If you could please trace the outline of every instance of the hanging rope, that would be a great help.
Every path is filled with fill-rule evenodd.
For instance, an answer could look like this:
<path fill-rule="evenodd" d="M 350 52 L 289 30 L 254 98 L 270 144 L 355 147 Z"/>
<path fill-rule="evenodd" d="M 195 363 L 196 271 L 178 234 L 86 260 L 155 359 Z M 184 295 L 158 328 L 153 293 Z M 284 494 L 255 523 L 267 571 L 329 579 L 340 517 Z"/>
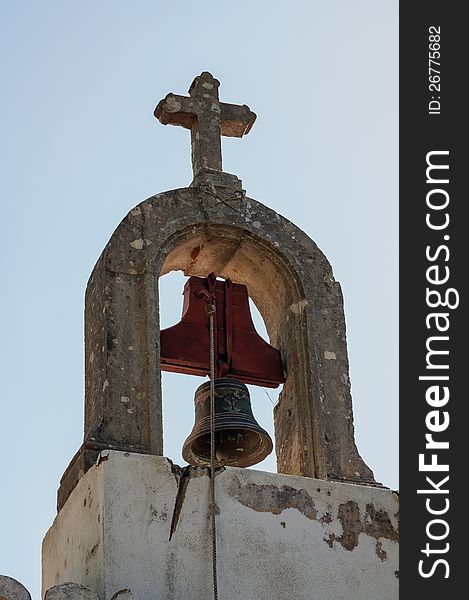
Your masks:
<path fill-rule="evenodd" d="M 213 303 L 207 305 L 207 313 L 209 317 L 210 353 L 210 506 L 211 528 L 212 556 L 212 571 L 214 600 L 218 600 L 217 565 L 216 525 L 215 519 L 216 517 L 215 492 L 215 345 L 214 332 L 215 304 L 213 299 Z"/>

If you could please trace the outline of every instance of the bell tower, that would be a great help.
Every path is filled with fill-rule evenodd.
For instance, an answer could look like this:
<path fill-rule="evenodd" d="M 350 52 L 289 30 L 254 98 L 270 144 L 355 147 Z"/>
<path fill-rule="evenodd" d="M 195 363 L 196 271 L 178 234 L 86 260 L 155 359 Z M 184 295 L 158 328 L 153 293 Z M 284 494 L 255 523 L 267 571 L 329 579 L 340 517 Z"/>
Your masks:
<path fill-rule="evenodd" d="M 342 292 L 326 257 L 302 230 L 246 193 L 239 178 L 222 170 L 221 136 L 241 137 L 250 131 L 257 116 L 245 105 L 229 104 L 219 100 L 219 81 L 205 71 L 190 86 L 188 96 L 169 94 L 157 104 L 154 115 L 162 123 L 190 129 L 193 175 L 191 186 L 157 194 L 134 207 L 116 229 L 97 262 L 87 285 L 85 304 L 85 418 L 83 442 L 61 479 L 57 500 L 58 513 L 43 542 L 43 592 L 46 600 L 75 599 L 194 600 L 213 598 L 286 600 L 296 599 L 397 599 L 398 495 L 377 483 L 355 446 Z M 196 420 L 184 446 L 185 467 L 176 466 L 163 453 L 161 369 L 204 376 L 196 393 Z M 245 469 L 271 450 L 272 442 L 251 411 L 245 383 L 274 387 L 285 383 L 274 412 L 278 474 Z M 175 269 L 187 275 L 181 322 L 160 332 L 158 278 Z M 249 314 L 248 296 L 254 300 L 265 321 L 270 344 L 258 337 Z"/>

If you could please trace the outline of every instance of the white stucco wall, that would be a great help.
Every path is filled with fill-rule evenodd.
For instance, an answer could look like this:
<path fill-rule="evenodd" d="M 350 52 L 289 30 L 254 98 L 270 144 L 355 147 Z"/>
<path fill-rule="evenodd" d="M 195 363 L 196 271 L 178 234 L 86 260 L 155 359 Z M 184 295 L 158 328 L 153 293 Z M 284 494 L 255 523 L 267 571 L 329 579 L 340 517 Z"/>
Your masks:
<path fill-rule="evenodd" d="M 219 597 L 233 600 L 398 600 L 397 494 L 390 490 L 267 473 L 251 470 L 230 468 L 216 476 L 216 498 L 220 513 L 217 518 Z M 43 542 L 43 593 L 52 586 L 68 581 L 84 584 L 97 593 L 102 600 L 110 600 L 118 590 L 129 588 L 134 600 L 206 600 L 212 597 L 211 562 L 208 509 L 209 479 L 205 470 L 192 468 L 184 486 L 179 486 L 180 476 L 172 472 L 171 463 L 164 457 L 112 452 L 103 453 L 101 461 L 84 475 L 53 523 Z M 178 487 L 180 487 L 178 518 L 170 538 Z"/>

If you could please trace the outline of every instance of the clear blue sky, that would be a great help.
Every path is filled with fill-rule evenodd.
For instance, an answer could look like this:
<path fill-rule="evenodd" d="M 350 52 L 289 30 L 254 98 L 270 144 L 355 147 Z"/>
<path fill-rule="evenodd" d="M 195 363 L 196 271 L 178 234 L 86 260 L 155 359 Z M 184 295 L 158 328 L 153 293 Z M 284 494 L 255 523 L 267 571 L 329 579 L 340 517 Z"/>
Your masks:
<path fill-rule="evenodd" d="M 152 115 L 155 104 L 170 91 L 185 94 L 194 76 L 207 69 L 221 81 L 220 94 L 224 101 L 249 105 L 259 118 L 247 138 L 223 140 L 224 168 L 242 178 L 247 193 L 299 225 L 325 252 L 344 291 L 356 435 L 359 450 L 379 481 L 398 488 L 397 371 L 398 114 L 397 110 L 398 16 L 397 0 L 249 1 L 160 2 L 19 0 L 0 4 L 1 121 L 2 282 L 1 307 L 2 399 L 0 449 L 0 572 L 21 580 L 39 600 L 40 578 L 40 543 L 55 514 L 55 496 L 61 475 L 81 443 L 83 426 L 83 301 L 87 278 L 113 230 L 131 208 L 154 193 L 187 185 L 191 182 L 189 133 L 184 129 L 161 126 Z M 178 463 L 180 448 L 193 423 L 193 390 L 201 380 L 167 375 L 164 380 L 165 453 Z M 179 320 L 183 277 L 171 274 L 162 280 L 163 326 Z M 272 428 L 272 403 L 262 390 L 253 391 L 254 412 L 263 426 Z M 257 468 L 275 470 L 273 458 Z"/>

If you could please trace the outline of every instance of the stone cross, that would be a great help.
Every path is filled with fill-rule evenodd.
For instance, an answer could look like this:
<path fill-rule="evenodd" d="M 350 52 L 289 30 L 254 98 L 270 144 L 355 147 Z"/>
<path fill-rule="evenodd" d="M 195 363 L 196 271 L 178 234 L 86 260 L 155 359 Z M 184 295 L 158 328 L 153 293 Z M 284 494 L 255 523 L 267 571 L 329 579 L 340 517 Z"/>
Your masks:
<path fill-rule="evenodd" d="M 220 83 L 209 72 L 204 72 L 199 76 L 195 78 L 189 89 L 189 97 L 171 93 L 158 103 L 154 113 L 161 123 L 181 126 L 191 130 L 192 162 L 194 179 L 202 170 L 209 170 L 222 171 L 221 136 L 240 137 L 249 132 L 256 118 L 255 114 L 246 105 L 242 106 L 220 102 L 218 91 Z"/>

